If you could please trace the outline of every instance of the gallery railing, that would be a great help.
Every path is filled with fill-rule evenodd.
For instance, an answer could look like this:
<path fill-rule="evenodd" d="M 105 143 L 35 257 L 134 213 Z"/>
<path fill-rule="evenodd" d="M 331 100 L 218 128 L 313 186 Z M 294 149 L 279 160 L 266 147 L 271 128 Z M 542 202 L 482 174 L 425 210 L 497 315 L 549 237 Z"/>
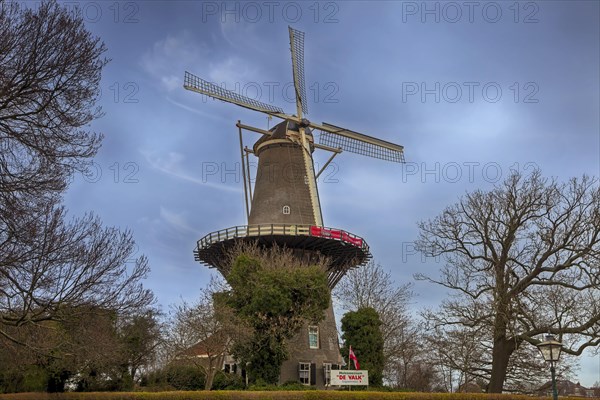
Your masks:
<path fill-rule="evenodd" d="M 306 236 L 323 238 L 337 240 L 361 248 L 365 253 L 369 253 L 369 247 L 364 239 L 351 233 L 338 229 L 309 225 L 268 224 L 262 225 L 249 225 L 237 226 L 224 229 L 208 234 L 198 241 L 197 244 L 199 249 L 205 249 L 215 243 L 237 238 L 268 236 Z"/>

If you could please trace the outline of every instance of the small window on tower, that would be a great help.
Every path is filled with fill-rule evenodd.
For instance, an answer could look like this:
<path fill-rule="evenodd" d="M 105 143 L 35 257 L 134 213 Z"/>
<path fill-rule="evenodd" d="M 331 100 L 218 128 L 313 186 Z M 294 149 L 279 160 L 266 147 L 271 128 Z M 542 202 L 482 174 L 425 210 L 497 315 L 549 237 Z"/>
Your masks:
<path fill-rule="evenodd" d="M 286 206 L 283 206 L 283 214 L 285 215 L 289 215 L 291 211 L 289 206 L 288 205 L 284 205 Z"/>
<path fill-rule="evenodd" d="M 312 349 L 318 349 L 319 347 L 319 331 L 318 326 L 309 326 L 308 328 L 309 348 Z"/>
<path fill-rule="evenodd" d="M 299 380 L 301 384 L 306 385 L 310 385 L 310 363 L 301 363 L 303 362 L 299 363 Z"/>

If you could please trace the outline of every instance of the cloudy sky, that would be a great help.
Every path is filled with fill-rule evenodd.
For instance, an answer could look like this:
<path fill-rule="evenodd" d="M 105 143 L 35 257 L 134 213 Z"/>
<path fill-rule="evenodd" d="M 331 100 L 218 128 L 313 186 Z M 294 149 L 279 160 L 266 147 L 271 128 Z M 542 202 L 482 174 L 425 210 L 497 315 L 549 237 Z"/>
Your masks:
<path fill-rule="evenodd" d="M 345 229 L 367 239 L 375 259 L 390 271 L 399 284 L 413 281 L 413 273 L 424 272 L 436 277 L 440 263 L 421 259 L 412 248 L 418 221 L 433 217 L 469 190 L 490 188 L 514 169 L 525 171 L 538 166 L 545 175 L 566 179 L 584 174 L 600 175 L 599 2 L 590 1 L 500 2 L 240 2 L 144 1 L 102 2 L 64 2 L 80 6 L 89 28 L 105 41 L 111 61 L 103 73 L 101 102 L 106 115 L 92 126 L 107 136 L 88 176 L 75 175 L 65 201 L 74 216 L 93 210 L 106 224 L 132 230 L 139 245 L 138 254 L 148 255 L 153 270 L 147 281 L 163 308 L 182 299 L 193 300 L 213 272 L 193 261 L 193 249 L 197 240 L 209 232 L 245 223 L 236 120 L 265 129 L 271 124 L 262 114 L 204 97 L 181 88 L 185 70 L 249 97 L 294 111 L 288 25 L 305 32 L 305 67 L 310 120 L 331 123 L 404 145 L 407 163 L 398 165 L 347 153 L 340 154 L 320 178 L 319 187 L 325 225 Z M 416 281 L 414 310 L 437 305 L 445 291 Z M 600 358 L 589 354 L 582 363 L 580 382 L 589 386 L 600 379 Z M 316 165 L 323 165 L 329 154 L 315 154 Z M 246 133 L 246 144 L 251 145 L 257 137 Z"/>

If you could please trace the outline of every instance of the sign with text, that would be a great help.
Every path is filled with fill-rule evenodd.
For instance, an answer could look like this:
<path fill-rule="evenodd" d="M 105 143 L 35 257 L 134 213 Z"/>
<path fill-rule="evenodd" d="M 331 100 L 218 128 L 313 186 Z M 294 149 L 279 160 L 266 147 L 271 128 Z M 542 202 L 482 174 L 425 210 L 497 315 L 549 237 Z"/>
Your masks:
<path fill-rule="evenodd" d="M 331 370 L 331 385 L 357 385 L 368 386 L 368 370 Z"/>

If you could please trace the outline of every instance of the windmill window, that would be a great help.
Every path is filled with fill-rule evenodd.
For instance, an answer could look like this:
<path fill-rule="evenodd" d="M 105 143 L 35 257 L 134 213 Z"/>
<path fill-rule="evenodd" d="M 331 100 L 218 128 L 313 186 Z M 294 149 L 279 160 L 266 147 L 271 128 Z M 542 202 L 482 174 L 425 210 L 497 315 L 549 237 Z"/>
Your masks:
<path fill-rule="evenodd" d="M 303 362 L 299 363 L 299 380 L 302 384 L 306 385 L 310 385 L 310 367 L 311 367 L 310 363 L 301 363 Z"/>
<path fill-rule="evenodd" d="M 291 211 L 290 207 L 288 205 L 284 205 L 286 206 L 283 206 L 283 214 L 285 215 L 289 215 Z"/>
<path fill-rule="evenodd" d="M 323 363 L 324 379 L 326 387 L 327 386 L 329 386 L 331 381 L 331 376 L 332 364 L 330 363 Z"/>
<path fill-rule="evenodd" d="M 309 326 L 308 328 L 309 348 L 312 349 L 318 349 L 319 347 L 319 331 L 318 326 Z"/>
<path fill-rule="evenodd" d="M 236 373 L 237 371 L 237 364 L 235 363 L 225 363 L 223 368 L 225 373 Z"/>

